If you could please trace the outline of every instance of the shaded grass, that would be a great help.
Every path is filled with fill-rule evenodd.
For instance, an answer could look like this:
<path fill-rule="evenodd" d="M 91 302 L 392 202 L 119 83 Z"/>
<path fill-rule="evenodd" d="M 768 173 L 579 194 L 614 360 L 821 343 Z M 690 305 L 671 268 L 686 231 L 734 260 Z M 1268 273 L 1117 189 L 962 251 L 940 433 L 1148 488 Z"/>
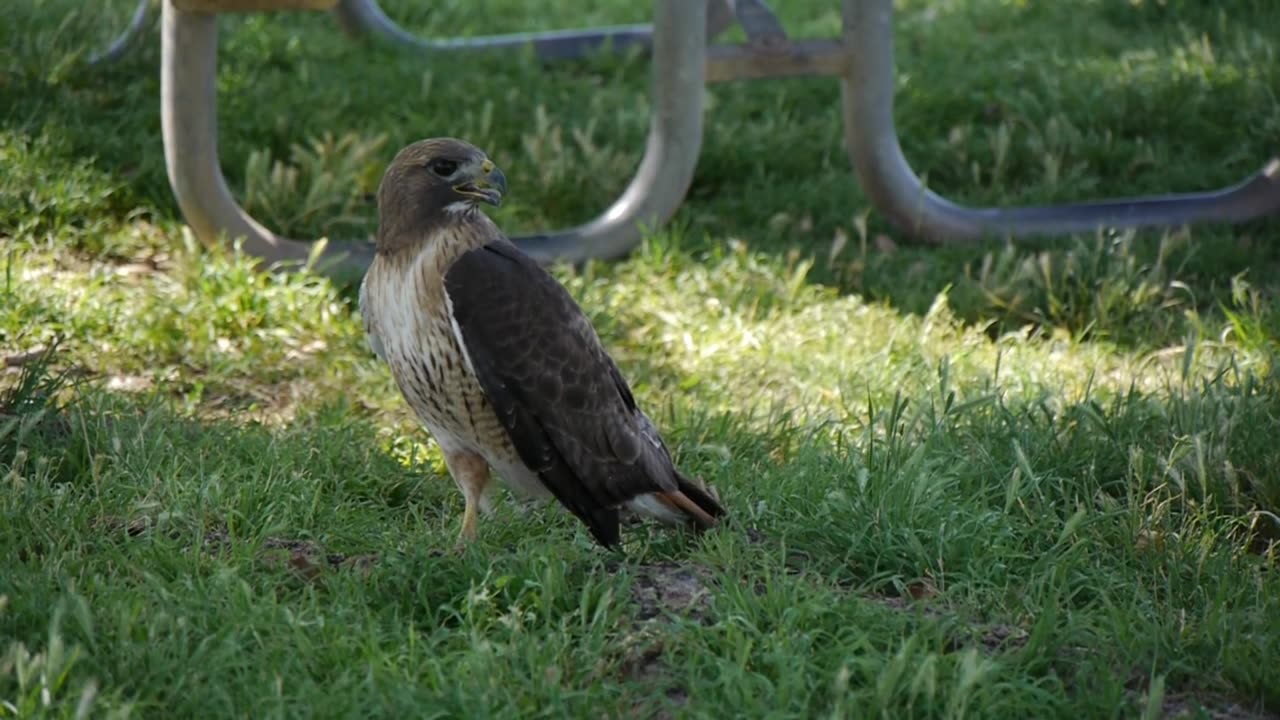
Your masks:
<path fill-rule="evenodd" d="M 287 714 L 323 705 L 325 714 L 395 714 L 424 703 L 450 717 L 555 707 L 570 714 L 652 712 L 675 696 L 706 712 L 811 714 L 843 705 L 922 714 L 1106 714 L 1134 703 L 1149 676 L 1179 688 L 1276 702 L 1266 669 L 1276 647 L 1276 578 L 1239 542 L 1245 525 L 1228 498 L 1201 493 L 1213 479 L 1196 472 L 1228 460 L 1244 478 L 1276 466 L 1255 445 L 1275 431 L 1274 420 L 1254 433 L 1205 433 L 1212 417 L 1234 414 L 1247 427 L 1276 413 L 1274 389 L 1216 387 L 1168 401 L 1129 395 L 1107 406 L 1083 402 L 1058 415 L 992 401 L 944 410 L 936 404 L 883 407 L 847 439 L 776 421 L 769 436 L 711 417 L 676 416 L 670 423 L 683 462 L 732 497 L 735 521 L 696 544 L 665 532 L 632 531 L 621 564 L 603 558 L 567 515 L 499 513 L 479 544 L 462 556 L 444 552 L 457 503 L 450 485 L 391 459 L 377 430 L 335 406 L 298 419 L 286 430 L 183 419 L 156 405 L 92 393 L 64 411 L 70 436 L 52 445 L 30 442 L 6 498 L 4 543 L 15 555 L 4 577 L 5 631 L 35 647 L 55 636 L 82 655 L 58 696 L 70 709 L 90 677 L 107 690 L 98 706 L 236 715 L 251 706 Z M 658 628 L 636 621 L 629 591 L 648 563 L 668 561 L 703 570 L 710 598 L 705 612 Z M 272 535 L 313 540 L 332 552 L 379 554 L 368 576 L 333 570 L 310 584 L 262 561 L 260 547 Z M 732 449 L 718 460 L 689 453 L 689 438 L 721 441 Z M 58 456 L 89 468 L 61 485 L 51 476 Z M 636 652 L 658 653 L 664 669 L 633 678 Z M 1176 441 L 1191 425 L 1197 454 Z M 8 690 L 20 699 L 38 688 L 18 682 Z M 128 518 L 146 529 L 128 532 L 111 518 Z M 991 641 L 992 625 L 1013 641 Z"/>
<path fill-rule="evenodd" d="M 197 249 L 185 234 L 165 180 L 159 137 L 155 36 L 118 66 L 88 72 L 76 65 L 128 3 L 86 7 L 41 0 L 9 9 L 0 68 L 0 355 L 17 366 L 0 375 L 0 709 L 16 716 L 124 715 L 615 716 L 1163 717 L 1190 708 L 1274 714 L 1280 588 L 1274 570 L 1280 504 L 1275 223 L 939 249 L 914 248 L 867 209 L 839 143 L 836 83 L 823 79 L 710 87 L 707 137 L 688 204 L 626 261 L 555 270 L 585 308 L 687 470 L 719 488 L 732 521 L 699 539 L 646 526 L 627 527 L 625 556 L 604 555 L 564 512 L 501 507 L 466 553 L 450 553 L 462 505 L 438 455 L 364 345 L 351 291 L 307 274 L 257 275 L 237 252 Z M 957 0 L 899 4 L 899 118 L 905 151 L 933 187 L 971 203 L 1013 203 L 1213 187 L 1257 169 L 1280 132 L 1271 2 L 1019 3 Z M 511 179 L 512 196 L 497 217 L 512 232 L 581 223 L 614 198 L 638 159 L 648 110 L 643 58 L 599 58 L 546 68 L 525 58 L 412 58 L 347 42 L 324 15 L 282 14 L 224 19 L 219 80 L 222 159 L 232 187 L 254 213 L 290 235 L 363 236 L 375 221 L 368 197 L 395 148 L 422 135 L 459 134 L 489 149 Z M 559 3 L 386 3 L 413 30 L 442 35 L 644 20 L 646 8 L 617 2 L 569 11 Z M 794 34 L 833 35 L 840 21 L 828 2 L 779 6 Z M 29 351 L 60 339 L 47 372 Z"/>

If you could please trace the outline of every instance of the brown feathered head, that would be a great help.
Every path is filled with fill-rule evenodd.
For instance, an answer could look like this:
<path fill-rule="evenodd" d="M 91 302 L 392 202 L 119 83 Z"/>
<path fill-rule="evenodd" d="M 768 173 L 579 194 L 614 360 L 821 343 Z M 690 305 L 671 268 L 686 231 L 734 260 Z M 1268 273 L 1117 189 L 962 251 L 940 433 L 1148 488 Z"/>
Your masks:
<path fill-rule="evenodd" d="M 481 150 L 467 142 L 452 138 L 432 138 L 410 144 L 399 151 L 385 172 L 378 190 L 379 229 L 377 236 L 377 250 L 383 252 L 408 243 L 410 237 L 421 237 L 423 233 L 449 223 L 464 221 L 478 212 L 478 201 L 499 206 L 507 187 L 505 176 Z"/>

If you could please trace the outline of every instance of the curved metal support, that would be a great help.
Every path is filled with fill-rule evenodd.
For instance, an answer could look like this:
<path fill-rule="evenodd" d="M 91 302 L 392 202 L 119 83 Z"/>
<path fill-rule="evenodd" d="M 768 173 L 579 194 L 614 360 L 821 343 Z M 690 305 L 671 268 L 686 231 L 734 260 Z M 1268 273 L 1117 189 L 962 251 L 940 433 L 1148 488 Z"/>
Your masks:
<path fill-rule="evenodd" d="M 103 52 L 92 55 L 88 60 L 89 65 L 95 65 L 113 62 L 118 60 L 135 45 L 138 39 L 144 31 L 151 16 L 151 5 L 154 0 L 140 0 L 127 27 Z"/>
<path fill-rule="evenodd" d="M 621 25 L 575 30 L 566 30 L 433 40 L 419 38 L 405 31 L 386 15 L 375 0 L 341 0 L 333 11 L 342 29 L 353 37 L 367 36 L 379 41 L 407 48 L 430 51 L 479 50 L 500 50 L 515 49 L 531 43 L 536 54 L 543 60 L 561 60 L 579 58 L 608 44 L 617 52 L 633 47 L 650 48 L 655 27 L 647 24 Z M 733 14 L 726 0 L 705 0 L 709 8 L 708 39 L 725 30 L 733 21 Z M 690 4 L 697 4 L 700 0 L 685 0 Z"/>
<path fill-rule="evenodd" d="M 161 39 L 161 99 L 162 131 L 168 177 L 182 214 L 201 243 L 214 244 L 222 235 L 229 239 L 244 237 L 243 250 L 269 263 L 307 260 L 313 248 L 312 243 L 280 237 L 253 220 L 232 198 L 221 171 L 218 158 L 216 104 L 217 14 L 189 12 L 174 7 L 172 0 L 163 0 Z M 340 242 L 327 245 L 317 264 L 317 269 L 335 275 L 364 271 L 372 257 L 372 245 L 366 241 L 359 243 Z"/>
<path fill-rule="evenodd" d="M 927 189 L 909 166 L 900 147 L 893 119 L 894 81 L 893 0 L 843 0 L 843 42 L 846 54 L 842 93 L 846 145 L 859 179 L 874 205 L 896 225 L 928 241 L 976 240 L 988 234 L 1019 235 L 1049 235 L 1095 231 L 1101 227 L 1173 226 L 1194 222 L 1240 222 L 1280 213 L 1280 157 L 1274 158 L 1258 174 L 1232 187 L 1209 192 L 1048 206 L 1013 208 L 972 208 L 955 204 Z"/>
<path fill-rule="evenodd" d="M 542 263 L 557 260 L 577 262 L 590 258 L 613 258 L 623 255 L 639 243 L 642 226 L 656 227 L 668 221 L 678 208 L 690 184 L 701 147 L 705 53 L 706 5 L 685 0 L 655 0 L 652 122 L 645 153 L 630 186 L 602 215 L 587 224 L 559 232 L 512 239 Z M 312 249 L 312 243 L 278 236 L 251 218 L 232 198 L 220 169 L 217 148 L 216 90 L 217 14 L 186 12 L 164 0 L 162 22 L 161 101 L 163 139 L 169 180 L 183 216 L 201 242 L 213 245 L 220 237 L 243 238 L 244 251 L 269 263 L 306 260 Z M 366 242 L 329 245 L 318 263 L 330 274 L 363 272 L 372 256 L 372 245 Z"/>
<path fill-rule="evenodd" d="M 651 126 L 645 152 L 634 178 L 622 195 L 599 217 L 581 226 L 553 233 L 512 238 L 515 243 L 542 263 L 559 260 L 575 263 L 591 258 L 610 259 L 624 255 L 640 242 L 642 226 L 654 228 L 666 223 L 680 206 L 691 183 L 700 152 L 703 134 L 703 101 L 706 52 L 705 31 L 708 9 L 703 3 L 686 0 L 655 0 Z"/>

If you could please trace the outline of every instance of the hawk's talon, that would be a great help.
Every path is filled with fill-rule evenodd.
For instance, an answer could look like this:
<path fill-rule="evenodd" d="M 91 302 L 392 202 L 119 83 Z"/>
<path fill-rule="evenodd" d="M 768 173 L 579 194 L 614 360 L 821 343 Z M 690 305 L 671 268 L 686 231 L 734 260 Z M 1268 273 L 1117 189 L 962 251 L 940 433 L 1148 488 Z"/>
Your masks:
<path fill-rule="evenodd" d="M 465 507 L 459 539 L 459 542 L 474 540 L 477 534 L 478 516 L 475 506 L 468 497 Z"/>

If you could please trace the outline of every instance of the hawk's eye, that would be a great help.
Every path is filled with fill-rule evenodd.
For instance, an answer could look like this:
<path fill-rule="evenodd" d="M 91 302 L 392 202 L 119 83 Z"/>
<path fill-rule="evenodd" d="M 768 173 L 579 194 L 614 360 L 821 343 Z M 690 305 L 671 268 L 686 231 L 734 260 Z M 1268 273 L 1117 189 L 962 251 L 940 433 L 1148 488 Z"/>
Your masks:
<path fill-rule="evenodd" d="M 449 159 L 437 159 L 432 161 L 428 165 L 428 169 L 434 174 L 442 178 L 447 178 L 453 175 L 457 171 L 459 164 L 457 161 Z"/>

